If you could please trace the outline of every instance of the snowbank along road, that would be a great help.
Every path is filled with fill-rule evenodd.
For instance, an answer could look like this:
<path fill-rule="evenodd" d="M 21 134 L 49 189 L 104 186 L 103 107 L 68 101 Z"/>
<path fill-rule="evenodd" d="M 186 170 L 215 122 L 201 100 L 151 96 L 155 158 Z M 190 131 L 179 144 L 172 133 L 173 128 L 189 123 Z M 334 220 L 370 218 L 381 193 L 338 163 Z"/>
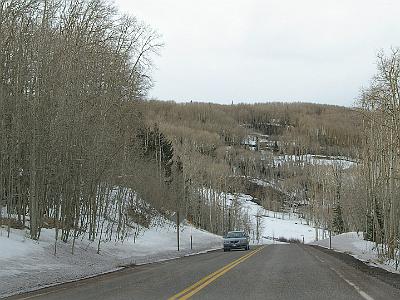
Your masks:
<path fill-rule="evenodd" d="M 170 261 L 128 268 L 110 274 L 44 289 L 34 292 L 12 297 L 8 299 L 54 299 L 58 300 L 77 299 L 200 299 L 368 299 L 400 299 L 400 291 L 394 285 L 386 283 L 346 263 L 337 257 L 315 247 L 295 244 L 273 245 L 254 247 L 249 251 L 214 252 Z"/>

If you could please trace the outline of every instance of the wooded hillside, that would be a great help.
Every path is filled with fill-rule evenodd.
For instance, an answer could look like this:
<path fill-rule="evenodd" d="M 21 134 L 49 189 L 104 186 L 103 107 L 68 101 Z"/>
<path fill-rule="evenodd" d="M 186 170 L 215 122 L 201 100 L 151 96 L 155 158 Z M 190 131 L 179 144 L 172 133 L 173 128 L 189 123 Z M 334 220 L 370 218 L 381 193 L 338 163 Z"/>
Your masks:
<path fill-rule="evenodd" d="M 178 104 L 173 102 L 155 101 L 150 101 L 143 104 L 143 109 L 148 123 L 157 123 L 167 135 L 180 142 L 185 139 L 195 142 L 199 152 L 206 152 L 211 154 L 219 147 L 225 145 L 239 145 L 250 134 L 256 132 L 269 136 L 270 140 L 282 142 L 279 151 L 290 154 L 342 155 L 356 158 L 361 144 L 362 115 L 354 109 L 343 107 L 328 105 L 304 103 L 274 103 L 252 104 L 223 105 L 208 103 L 188 103 Z"/>
<path fill-rule="evenodd" d="M 275 211 L 288 209 L 301 203 L 308 205 L 299 209 L 312 223 L 321 226 L 327 219 L 317 215 L 320 209 L 311 205 L 319 203 L 316 199 L 321 196 L 314 193 L 312 204 L 308 190 L 321 184 L 320 180 L 332 182 L 330 195 L 334 195 L 338 185 L 343 179 L 341 169 L 325 168 L 295 161 L 286 163 L 278 162 L 282 156 L 294 155 L 300 159 L 308 157 L 334 159 L 338 155 L 346 160 L 357 160 L 361 147 L 361 114 L 353 109 L 328 105 L 293 103 L 272 103 L 248 105 L 222 105 L 207 103 L 188 103 L 178 104 L 173 102 L 153 101 L 145 101 L 141 106 L 147 123 L 150 128 L 154 126 L 164 133 L 171 140 L 175 153 L 182 162 L 186 185 L 200 189 L 204 187 L 217 192 L 244 192 L 252 194 L 262 204 L 267 208 Z M 197 224 L 210 230 L 218 223 L 218 217 L 208 219 L 199 219 Z M 254 184 L 253 179 L 260 179 L 274 184 L 267 187 L 260 187 Z M 211 212 L 218 214 L 219 202 L 211 203 Z M 312 174 L 321 174 L 316 178 Z M 329 191 L 327 185 L 323 191 Z"/>
<path fill-rule="evenodd" d="M 55 229 L 55 239 L 66 241 L 88 231 L 90 240 L 102 235 L 104 220 L 113 220 L 122 238 L 126 217 L 121 213 L 123 206 L 135 204 L 120 201 L 127 192 L 121 187 L 115 190 L 113 182 L 117 176 L 127 173 L 140 155 L 140 143 L 135 139 L 142 122 L 137 105 L 138 100 L 145 95 L 151 83 L 149 76 L 151 57 L 161 46 L 158 35 L 151 28 L 132 17 L 120 15 L 108 1 L 99 0 L 81 1 L 35 0 L 24 1 L 10 0 L 0 0 L 0 223 L 6 225 L 21 228 L 28 226 L 32 239 L 38 239 L 44 225 Z"/>

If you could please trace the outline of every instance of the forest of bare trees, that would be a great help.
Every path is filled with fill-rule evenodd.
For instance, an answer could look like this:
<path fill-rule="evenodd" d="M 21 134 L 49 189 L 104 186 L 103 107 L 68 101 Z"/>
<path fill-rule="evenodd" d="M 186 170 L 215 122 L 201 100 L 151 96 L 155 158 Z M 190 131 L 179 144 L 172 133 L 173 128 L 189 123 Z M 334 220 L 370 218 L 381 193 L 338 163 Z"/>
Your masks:
<path fill-rule="evenodd" d="M 368 238 L 382 245 L 382 253 L 392 259 L 393 259 L 399 246 L 400 238 L 400 179 L 399 175 L 400 167 L 400 49 L 393 49 L 390 54 L 380 53 L 377 61 L 378 70 L 369 88 L 364 90 L 360 100 L 360 104 L 364 118 L 363 134 L 364 138 L 363 149 L 363 163 L 361 167 L 360 182 L 364 191 L 366 213 L 365 228 Z"/>
<path fill-rule="evenodd" d="M 208 103 L 191 103 L 179 104 L 172 102 L 151 101 L 142 103 L 142 110 L 148 123 L 156 122 L 162 131 L 172 142 L 175 151 L 183 163 L 186 183 L 200 191 L 203 187 L 216 192 L 242 192 L 251 194 L 259 204 L 272 211 L 289 210 L 294 209 L 306 218 L 309 223 L 330 231 L 343 232 L 345 225 L 343 220 L 355 220 L 340 213 L 348 181 L 347 177 L 352 171 L 343 169 L 341 165 L 321 166 L 304 165 L 303 161 L 288 162 L 283 165 L 275 162 L 277 156 L 288 154 L 292 154 L 299 158 L 312 154 L 323 157 L 328 153 L 332 155 L 342 154 L 343 158 L 355 161 L 359 159 L 362 127 L 361 116 L 353 109 L 324 105 L 293 103 L 291 104 L 273 103 L 250 105 L 220 105 Z M 275 142 L 277 149 L 269 151 L 249 151 L 243 141 L 254 132 L 259 132 Z M 218 200 L 212 206 L 210 219 L 200 217 L 196 224 L 211 231 L 229 221 L 221 221 Z M 250 181 L 256 178 L 273 183 L 274 187 L 260 187 Z M 330 221 L 336 214 L 339 228 L 332 225 Z M 273 127 L 273 132 L 265 132 Z M 217 233 L 224 232 L 221 228 Z"/>
<path fill-rule="evenodd" d="M 121 211 L 122 195 L 127 192 L 121 185 L 116 192 L 113 183 L 116 177 L 129 171 L 140 146 L 135 137 L 142 123 L 137 104 L 151 84 L 149 73 L 151 66 L 151 56 L 158 51 L 161 45 L 159 36 L 151 28 L 132 17 L 121 15 L 106 1 L 100 0 L 81 1 L 41 0 L 0 0 L 0 207 L 5 207 L 0 220 L 7 225 L 24 227 L 28 221 L 31 239 L 39 239 L 41 228 L 49 226 L 56 229 L 55 239 L 75 239 L 81 232 L 88 232 L 90 240 L 101 234 L 101 219 L 112 217 L 119 229 L 122 225 L 123 217 L 121 212 L 116 219 L 113 215 Z"/>
<path fill-rule="evenodd" d="M 218 181 L 219 192 L 227 189 L 225 169 L 204 164 L 194 156 L 187 158 L 188 153 L 175 152 L 171 143 L 153 122 L 146 122 L 140 104 L 151 85 L 152 56 L 162 48 L 160 36 L 147 25 L 130 16 L 121 15 L 107 0 L 0 0 L 0 224 L 9 228 L 28 228 L 31 239 L 39 239 L 42 228 L 55 228 L 55 252 L 58 240 L 74 242 L 77 237 L 87 235 L 89 239 L 101 241 L 113 238 L 124 239 L 128 228 L 139 230 L 139 226 L 148 227 L 155 212 L 165 214 L 168 218 L 187 219 L 198 226 L 221 234 L 241 220 L 238 208 L 227 206 L 214 190 Z M 190 167 L 195 164 L 202 164 L 203 172 Z M 202 148 L 206 152 L 208 146 L 204 144 Z"/>

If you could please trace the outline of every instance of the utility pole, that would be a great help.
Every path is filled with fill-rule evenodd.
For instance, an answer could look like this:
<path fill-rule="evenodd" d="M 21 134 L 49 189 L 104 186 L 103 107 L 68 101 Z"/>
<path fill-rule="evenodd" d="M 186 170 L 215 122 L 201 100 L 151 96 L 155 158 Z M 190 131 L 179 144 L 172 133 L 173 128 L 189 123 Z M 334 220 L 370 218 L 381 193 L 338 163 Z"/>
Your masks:
<path fill-rule="evenodd" d="M 190 227 L 190 248 L 192 251 L 193 247 L 193 242 L 192 231 L 192 227 Z"/>
<path fill-rule="evenodd" d="M 178 210 L 176 214 L 177 230 L 177 250 L 180 251 L 180 219 L 179 212 Z"/>
<path fill-rule="evenodd" d="M 256 218 L 256 235 L 257 243 L 259 243 L 260 237 L 259 226 L 260 228 L 260 219 L 262 216 L 258 214 L 253 216 L 257 217 Z"/>
<path fill-rule="evenodd" d="M 332 249 L 332 219 L 330 213 L 330 204 L 328 204 L 328 210 L 329 226 L 329 249 Z"/>

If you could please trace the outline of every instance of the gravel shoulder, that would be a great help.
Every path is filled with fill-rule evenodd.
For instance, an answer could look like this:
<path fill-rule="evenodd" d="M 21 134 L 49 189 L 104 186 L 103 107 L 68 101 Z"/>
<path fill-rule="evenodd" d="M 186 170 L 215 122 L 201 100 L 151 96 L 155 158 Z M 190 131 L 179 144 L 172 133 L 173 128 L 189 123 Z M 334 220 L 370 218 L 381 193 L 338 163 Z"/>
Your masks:
<path fill-rule="evenodd" d="M 374 277 L 394 287 L 395 288 L 400 290 L 400 274 L 393 273 L 385 270 L 381 268 L 369 265 L 362 261 L 357 259 L 350 255 L 345 253 L 332 250 L 322 247 L 314 245 L 310 245 L 310 247 L 341 260 L 345 264 L 365 273 L 370 276 Z"/>

